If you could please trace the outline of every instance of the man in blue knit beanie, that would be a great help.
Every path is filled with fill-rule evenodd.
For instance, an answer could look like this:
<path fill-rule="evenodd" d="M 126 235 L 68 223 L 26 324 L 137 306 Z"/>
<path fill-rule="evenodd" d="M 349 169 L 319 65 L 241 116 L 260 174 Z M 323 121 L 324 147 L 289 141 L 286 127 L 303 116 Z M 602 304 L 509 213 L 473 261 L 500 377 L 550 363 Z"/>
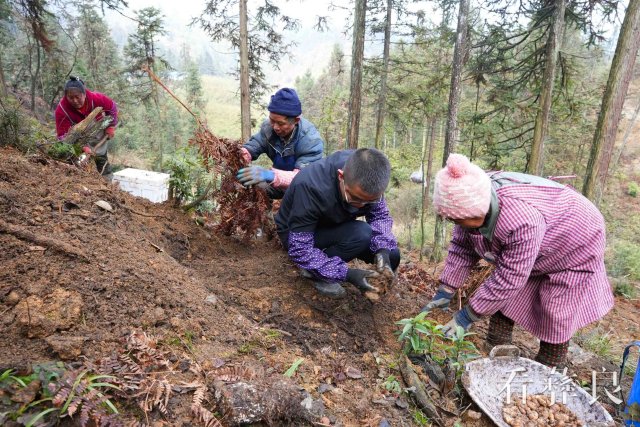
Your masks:
<path fill-rule="evenodd" d="M 268 106 L 269 116 L 262 124 L 259 131 L 250 138 L 244 145 L 242 149 L 243 155 L 247 164 L 256 159 L 262 154 L 266 154 L 273 161 L 273 168 L 267 169 L 257 166 L 248 166 L 239 170 L 236 178 L 246 186 L 258 185 L 264 188 L 271 199 L 281 199 L 293 178 L 300 170 L 309 164 L 322 158 L 324 144 L 319 132 L 312 123 L 301 117 L 302 112 L 301 103 L 295 90 L 291 88 L 282 88 L 272 95 Z"/>

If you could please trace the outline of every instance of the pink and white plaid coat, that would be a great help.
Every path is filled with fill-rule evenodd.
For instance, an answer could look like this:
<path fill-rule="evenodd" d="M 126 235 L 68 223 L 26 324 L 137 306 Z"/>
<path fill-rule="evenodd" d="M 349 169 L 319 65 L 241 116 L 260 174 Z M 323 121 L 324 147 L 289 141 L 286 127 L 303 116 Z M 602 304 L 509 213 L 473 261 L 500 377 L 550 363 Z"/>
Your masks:
<path fill-rule="evenodd" d="M 556 344 L 568 341 L 578 329 L 604 316 L 613 307 L 614 299 L 604 266 L 605 226 L 602 215 L 590 201 L 571 188 L 537 177 L 511 173 L 492 174 L 493 195 L 497 197 L 499 211 L 490 240 L 479 231 L 455 226 L 441 282 L 454 289 L 461 287 L 468 276 L 471 268 L 481 257 L 495 263 L 495 270 L 472 297 L 469 302 L 474 311 L 481 315 L 490 315 L 499 311 L 543 341 Z M 499 175 L 520 177 L 506 185 L 501 185 L 494 178 Z"/>

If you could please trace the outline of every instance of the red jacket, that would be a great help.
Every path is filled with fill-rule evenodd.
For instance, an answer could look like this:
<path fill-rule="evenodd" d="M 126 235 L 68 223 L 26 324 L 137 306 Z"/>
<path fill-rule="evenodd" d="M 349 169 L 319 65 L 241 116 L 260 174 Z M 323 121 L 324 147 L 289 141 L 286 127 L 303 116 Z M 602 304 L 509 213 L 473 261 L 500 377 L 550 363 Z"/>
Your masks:
<path fill-rule="evenodd" d="M 102 107 L 103 111 L 95 118 L 100 121 L 105 114 L 112 117 L 112 121 L 109 127 L 116 127 L 118 119 L 118 114 L 117 103 L 102 93 L 86 90 L 86 99 L 83 107 L 79 110 L 72 107 L 67 100 L 66 96 L 61 99 L 55 111 L 55 115 L 57 138 L 62 139 L 72 126 L 80 122 L 90 114 L 96 107 Z"/>

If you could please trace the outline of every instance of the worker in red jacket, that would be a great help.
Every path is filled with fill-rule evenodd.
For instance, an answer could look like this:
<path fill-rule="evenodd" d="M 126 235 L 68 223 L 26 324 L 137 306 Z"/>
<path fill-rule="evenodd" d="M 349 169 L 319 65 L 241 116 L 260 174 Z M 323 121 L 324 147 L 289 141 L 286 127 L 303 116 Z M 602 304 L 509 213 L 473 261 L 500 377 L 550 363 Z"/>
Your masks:
<path fill-rule="evenodd" d="M 112 117 L 109 126 L 104 129 L 103 133 L 98 133 L 94 139 L 87 141 L 83 150 L 94 155 L 97 169 L 103 176 L 111 177 L 112 171 L 107 156 L 108 142 L 114 137 L 118 119 L 118 113 L 117 104 L 111 99 L 102 93 L 88 91 L 81 79 L 71 76 L 64 88 L 64 96 L 60 101 L 55 111 L 56 130 L 58 139 L 62 139 L 72 127 L 83 120 L 97 107 L 102 107 L 103 111 L 95 119 L 101 121 L 104 115 Z M 106 136 L 106 141 L 101 143 Z"/>

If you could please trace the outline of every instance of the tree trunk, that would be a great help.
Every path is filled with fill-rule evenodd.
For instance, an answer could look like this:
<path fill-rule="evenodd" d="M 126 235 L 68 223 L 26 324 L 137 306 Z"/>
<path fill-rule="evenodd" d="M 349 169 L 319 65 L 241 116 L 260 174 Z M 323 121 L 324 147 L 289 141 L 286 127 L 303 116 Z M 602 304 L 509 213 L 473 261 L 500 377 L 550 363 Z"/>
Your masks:
<path fill-rule="evenodd" d="M 348 136 L 347 143 L 349 148 L 354 149 L 358 147 L 359 127 L 362 95 L 361 91 L 362 81 L 362 68 L 364 56 L 365 21 L 366 11 L 366 0 L 356 0 L 353 37 L 351 73 Z"/>
<path fill-rule="evenodd" d="M 434 233 L 434 242 L 430 259 L 437 262 L 441 261 L 443 258 L 443 251 L 445 239 L 445 226 L 444 221 L 442 217 L 438 215 L 435 216 Z M 440 124 L 440 131 L 442 131 L 446 125 L 443 121 Z M 435 138 L 433 143 L 435 146 Z"/>
<path fill-rule="evenodd" d="M 427 123 L 425 120 L 423 131 L 422 141 L 421 162 L 421 166 L 420 170 L 422 181 L 420 182 L 421 186 L 421 197 L 420 220 L 420 253 L 419 258 L 422 262 L 425 239 L 425 226 L 426 207 L 427 205 L 426 198 L 428 194 L 425 191 L 425 183 L 426 185 L 425 177 L 426 173 L 425 168 L 425 161 L 427 154 L 427 134 L 428 130 Z"/>
<path fill-rule="evenodd" d="M 7 92 L 6 81 L 5 79 L 3 65 L 2 50 L 0 50 L 0 96 L 6 96 Z"/>
<path fill-rule="evenodd" d="M 527 171 L 532 174 L 539 175 L 543 173 L 544 144 L 548 131 L 548 124 L 552 101 L 552 97 L 559 47 L 564 27 L 564 20 L 566 0 L 557 0 L 553 15 L 550 32 L 547 40 L 545 56 L 546 61 L 540 97 L 540 102 L 535 121 L 533 140 L 530 157 L 527 166 Z"/>
<path fill-rule="evenodd" d="M 612 154 L 622 109 L 640 44 L 640 0 L 630 0 L 619 36 L 616 49 L 612 63 L 593 140 L 582 193 L 598 205 L 601 199 Z"/>
<path fill-rule="evenodd" d="M 248 41 L 248 23 L 247 0 L 239 0 L 240 12 L 240 84 L 241 106 L 241 135 L 242 141 L 247 141 L 251 135 L 250 99 L 249 66 Z"/>
<path fill-rule="evenodd" d="M 422 234 L 421 241 L 420 260 L 422 260 L 424 249 L 424 225 L 426 214 L 428 210 L 430 193 L 430 182 L 432 174 L 433 158 L 433 154 L 435 142 L 435 133 L 436 119 L 432 118 L 429 122 L 429 126 L 428 147 L 426 147 L 427 166 L 425 171 L 425 153 L 423 150 L 422 165 L 421 171 L 423 180 L 422 187 L 422 202 L 421 211 L 422 213 L 421 218 Z M 425 139 L 426 137 L 426 127 L 425 129 Z"/>
<path fill-rule="evenodd" d="M 379 95 L 377 103 L 376 129 L 375 138 L 375 148 L 380 149 L 382 132 L 384 124 L 384 117 L 386 112 L 385 103 L 386 105 L 387 80 L 389 69 L 389 59 L 392 10 L 392 0 L 387 0 L 387 11 L 384 36 L 383 63 L 383 68 L 381 78 L 381 82 Z"/>
<path fill-rule="evenodd" d="M 460 0 L 458 16 L 457 33 L 455 45 L 451 81 L 446 128 L 442 164 L 444 168 L 450 153 L 454 152 L 458 141 L 459 132 L 458 134 L 457 118 L 462 86 L 462 73 L 466 47 L 468 19 L 470 0 Z M 438 262 L 442 260 L 442 249 L 444 245 L 444 226 L 441 216 L 436 216 L 434 239 L 434 245 L 431 259 Z"/>
<path fill-rule="evenodd" d="M 462 76 L 464 57 L 465 57 L 468 20 L 469 8 L 470 0 L 460 0 L 458 18 L 456 42 L 455 42 L 453 63 L 448 108 L 447 124 L 446 128 L 443 159 L 442 165 L 446 166 L 446 161 L 450 153 L 454 152 L 458 141 L 458 133 L 457 118 L 462 86 Z"/>

